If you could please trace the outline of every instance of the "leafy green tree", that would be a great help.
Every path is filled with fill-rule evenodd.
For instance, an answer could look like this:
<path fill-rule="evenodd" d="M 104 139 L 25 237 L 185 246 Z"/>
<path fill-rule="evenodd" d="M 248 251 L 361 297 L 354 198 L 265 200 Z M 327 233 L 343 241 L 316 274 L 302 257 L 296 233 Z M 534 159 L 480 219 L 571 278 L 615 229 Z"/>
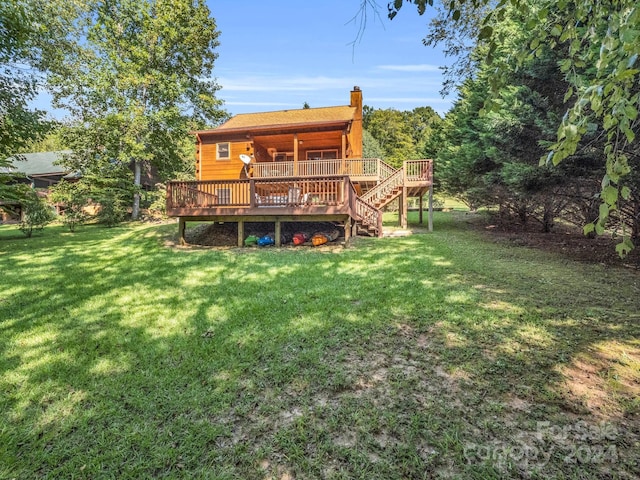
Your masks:
<path fill-rule="evenodd" d="M 4 159 L 13 154 L 22 146 L 32 138 L 42 135 L 47 126 L 43 123 L 44 112 L 28 109 L 28 102 L 34 98 L 37 92 L 37 84 L 35 78 L 27 68 L 33 59 L 28 45 L 32 37 L 37 34 L 32 27 L 32 13 L 25 2 L 0 2 L 0 159 Z"/>
<path fill-rule="evenodd" d="M 38 33 L 33 26 L 33 12 L 27 2 L 17 1 L 0 2 L 0 199 L 7 201 L 18 201 L 23 195 L 25 191 L 16 185 L 14 176 L 9 173 L 12 166 L 9 157 L 19 152 L 30 142 L 43 136 L 49 125 L 44 120 L 44 112 L 28 109 L 28 104 L 35 96 L 37 92 L 36 78 L 29 69 L 35 58 L 30 46 Z"/>
<path fill-rule="evenodd" d="M 556 138 L 541 162 L 556 165 L 577 152 L 584 137 L 596 129 L 602 131 L 605 139 L 603 146 L 605 173 L 600 194 L 602 204 L 599 210 L 599 219 L 586 230 L 601 233 L 609 216 L 618 211 L 620 201 L 628 201 L 633 193 L 624 183 L 624 177 L 639 167 L 633 155 L 637 148 L 637 135 L 639 128 L 638 108 L 640 104 L 640 92 L 638 86 L 640 75 L 640 10 L 633 0 L 582 1 L 574 0 L 520 0 L 492 2 L 488 0 L 479 0 L 471 2 L 452 1 L 444 6 L 453 22 L 468 22 L 476 27 L 474 40 L 488 46 L 479 61 L 494 66 L 490 81 L 494 95 L 499 93 L 508 78 L 514 62 L 520 65 L 543 54 L 547 48 L 557 53 L 559 66 L 569 83 L 564 99 L 569 103 L 557 129 Z M 529 41 L 523 42 L 510 58 L 510 62 L 493 63 L 496 53 L 505 40 L 505 32 L 497 27 L 510 13 L 515 8 L 525 19 L 525 28 L 530 34 Z M 416 6 L 420 15 L 433 5 L 433 0 L 406 0 Z M 395 0 L 389 3 L 389 17 L 394 18 L 406 2 Z M 626 238 L 620 251 L 624 253 L 633 246 Z M 478 21 L 469 21 L 469 14 L 477 15 Z M 360 2 L 363 9 L 370 7 L 369 2 Z"/>
<path fill-rule="evenodd" d="M 549 50 L 512 70 L 499 95 L 492 94 L 489 85 L 492 68 L 486 64 L 479 65 L 475 75 L 467 79 L 460 91 L 460 98 L 445 119 L 445 127 L 440 135 L 441 147 L 438 156 L 436 175 L 444 189 L 465 199 L 472 206 L 499 206 L 502 214 L 525 224 L 531 219 L 539 221 L 544 231 L 550 231 L 559 215 L 566 219 L 579 217 L 583 224 L 593 219 L 592 199 L 597 190 L 597 176 L 604 172 L 597 166 L 602 159 L 592 147 L 598 136 L 593 133 L 585 137 L 592 152 L 570 157 L 558 166 L 548 165 L 538 166 L 538 159 L 544 152 L 543 145 L 553 142 L 554 129 L 563 113 L 563 96 L 568 84 L 557 65 L 555 52 Z M 494 63 L 507 62 L 517 44 L 527 41 L 527 32 L 517 12 L 513 12 L 500 26 L 508 39 L 494 54 Z M 489 98 L 493 100 L 494 108 L 483 112 Z"/>
<path fill-rule="evenodd" d="M 363 109 L 363 126 L 376 140 L 383 152 L 382 158 L 394 165 L 399 167 L 404 160 L 415 159 L 422 155 L 436 126 L 441 120 L 438 114 L 430 107 L 419 107 L 411 111 L 401 111 L 394 109 L 374 109 L 365 105 Z"/>
<path fill-rule="evenodd" d="M 377 140 L 365 129 L 363 132 L 363 158 L 375 158 L 384 159 L 384 152 L 381 147 Z"/>
<path fill-rule="evenodd" d="M 214 125 L 225 116 L 220 109 L 221 102 L 214 96 L 219 86 L 211 79 L 219 33 L 204 0 L 93 0 L 88 2 L 82 20 L 75 23 L 77 37 L 83 39 L 47 64 L 50 73 L 48 80 L 56 106 L 67 107 L 74 115 L 75 127 L 67 130 L 66 135 L 69 145 L 77 155 L 69 163 L 89 174 L 103 170 L 109 165 L 129 166 L 133 169 L 131 213 L 133 220 L 139 217 L 141 179 L 143 171 L 153 166 L 166 175 L 183 163 L 181 144 L 188 136 L 189 130 L 205 124 Z"/>
<path fill-rule="evenodd" d="M 442 118 L 430 106 L 418 107 L 409 112 L 403 112 L 405 117 L 405 123 L 412 137 L 416 150 L 418 156 L 428 158 L 434 156 L 428 152 L 428 147 L 435 132 L 442 120 Z"/>
<path fill-rule="evenodd" d="M 25 153 L 50 152 L 68 150 L 68 146 L 65 144 L 61 134 L 61 126 L 51 121 L 50 127 L 50 131 L 45 135 L 43 137 L 30 139 L 25 145 L 17 149 L 15 153 Z"/>

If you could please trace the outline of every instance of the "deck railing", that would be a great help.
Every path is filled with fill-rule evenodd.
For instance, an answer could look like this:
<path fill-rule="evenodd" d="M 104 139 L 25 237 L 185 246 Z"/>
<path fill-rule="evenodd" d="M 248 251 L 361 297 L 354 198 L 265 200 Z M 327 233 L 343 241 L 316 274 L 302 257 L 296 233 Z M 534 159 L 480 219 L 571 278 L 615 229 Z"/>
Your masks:
<path fill-rule="evenodd" d="M 376 180 L 386 173 L 385 164 L 378 159 L 331 159 L 329 160 L 303 160 L 296 162 L 289 161 L 285 162 L 261 162 L 253 164 L 253 178 L 259 178 L 292 177 L 290 176 L 309 177 L 324 176 L 347 175 L 351 177 L 370 177 Z"/>
<path fill-rule="evenodd" d="M 167 208 L 207 208 L 221 206 L 237 207 L 238 206 L 245 206 L 250 203 L 249 192 L 249 182 L 245 180 L 222 180 L 220 181 L 176 181 L 167 183 Z"/>
<path fill-rule="evenodd" d="M 294 167 L 293 162 L 266 162 L 264 163 L 257 163 L 253 164 L 253 177 L 256 178 L 289 177 L 294 176 Z"/>
<path fill-rule="evenodd" d="M 170 215 L 172 210 L 181 209 L 202 209 L 236 207 L 276 207 L 288 206 L 292 207 L 301 206 L 336 206 L 345 205 L 345 185 L 350 182 L 349 176 L 292 177 L 286 177 L 270 179 L 222 180 L 200 181 L 176 181 L 167 183 L 167 210 Z"/>
<path fill-rule="evenodd" d="M 403 166 L 405 173 L 405 179 L 410 182 L 431 181 L 433 172 L 433 160 L 409 160 L 404 162 Z"/>

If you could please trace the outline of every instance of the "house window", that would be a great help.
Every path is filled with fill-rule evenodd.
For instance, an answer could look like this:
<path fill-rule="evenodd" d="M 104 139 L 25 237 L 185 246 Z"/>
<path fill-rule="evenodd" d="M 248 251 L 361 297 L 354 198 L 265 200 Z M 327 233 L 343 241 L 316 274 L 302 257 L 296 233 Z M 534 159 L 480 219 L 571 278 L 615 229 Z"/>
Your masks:
<path fill-rule="evenodd" d="M 229 160 L 230 158 L 230 147 L 228 142 L 224 142 L 226 143 L 217 143 L 216 146 L 216 154 L 217 154 L 216 158 L 219 160 Z"/>
<path fill-rule="evenodd" d="M 276 152 L 273 157 L 274 161 L 293 161 L 294 157 L 293 152 Z"/>
<path fill-rule="evenodd" d="M 311 150 L 306 152 L 307 160 L 321 160 L 338 159 L 338 150 Z"/>

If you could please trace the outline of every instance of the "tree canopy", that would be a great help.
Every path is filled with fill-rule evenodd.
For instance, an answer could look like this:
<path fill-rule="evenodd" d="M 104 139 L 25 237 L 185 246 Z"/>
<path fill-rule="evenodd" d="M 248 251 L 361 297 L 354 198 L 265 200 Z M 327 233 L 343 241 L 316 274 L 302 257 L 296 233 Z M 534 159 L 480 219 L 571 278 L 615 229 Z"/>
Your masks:
<path fill-rule="evenodd" d="M 22 149 L 31 141 L 41 138 L 50 126 L 45 120 L 44 112 L 29 108 L 28 104 L 37 94 L 37 79 L 30 68 L 37 59 L 37 53 L 32 48 L 32 42 L 39 36 L 34 26 L 32 11 L 26 1 L 0 2 L 0 200 L 15 201 L 24 196 L 24 190 L 13 182 L 14 178 L 10 171 L 12 163 L 9 157 Z"/>
<path fill-rule="evenodd" d="M 139 213 L 141 177 L 144 171 L 154 167 L 162 175 L 171 176 L 183 164 L 182 147 L 190 129 L 216 124 L 224 114 L 215 95 L 219 88 L 212 76 L 219 33 L 204 0 L 94 0 L 87 3 L 85 9 L 74 24 L 76 43 L 47 62 L 48 82 L 56 105 L 68 109 L 73 114 L 73 123 L 66 133 L 66 138 L 75 155 L 70 161 L 73 167 L 82 169 L 91 177 L 91 170 L 119 172 L 126 175 L 127 168 L 114 168 L 115 164 L 133 168 L 133 191 L 132 218 L 137 218 Z"/>
<path fill-rule="evenodd" d="M 396 166 L 400 166 L 404 160 L 431 156 L 428 147 L 435 128 L 441 120 L 440 116 L 430 107 L 418 107 L 410 111 L 402 111 L 394 109 L 376 109 L 365 105 L 363 109 L 363 127 L 376 141 L 376 146 L 380 151 L 381 155 L 375 155 Z"/>
<path fill-rule="evenodd" d="M 509 81 L 514 66 L 521 67 L 532 59 L 542 57 L 550 49 L 557 58 L 557 64 L 567 84 L 563 97 L 565 103 L 562 116 L 558 119 L 553 140 L 539 162 L 544 165 L 556 165 L 586 148 L 583 138 L 594 134 L 600 139 L 605 172 L 602 179 L 598 220 L 586 226 L 585 231 L 603 232 L 608 218 L 620 210 L 622 204 L 630 199 L 633 191 L 626 181 L 638 168 L 639 152 L 637 138 L 639 128 L 638 109 L 640 102 L 640 26 L 640 9 L 634 0 L 581 1 L 575 0 L 501 0 L 497 2 L 486 0 L 473 0 L 469 2 L 455 0 L 443 4 L 441 23 L 427 35 L 425 41 L 433 43 L 449 39 L 448 47 L 453 54 L 460 54 L 468 64 L 486 64 L 492 67 L 487 79 L 491 92 L 479 114 L 498 108 L 500 92 Z M 507 57 L 498 53 L 509 40 L 506 31 L 498 27 L 505 19 L 516 14 L 521 16 L 527 39 L 519 44 L 513 45 Z M 420 15 L 435 4 L 432 0 L 397 0 L 388 3 L 389 16 L 392 20 L 407 3 L 413 4 Z M 455 26 L 461 26 L 457 31 L 482 49 L 461 49 L 464 42 L 454 38 Z M 624 233 L 625 239 L 618 249 L 623 253 L 633 247 Z M 473 75 L 478 71 L 475 67 L 469 72 Z M 370 4 L 363 2 L 365 9 Z"/>

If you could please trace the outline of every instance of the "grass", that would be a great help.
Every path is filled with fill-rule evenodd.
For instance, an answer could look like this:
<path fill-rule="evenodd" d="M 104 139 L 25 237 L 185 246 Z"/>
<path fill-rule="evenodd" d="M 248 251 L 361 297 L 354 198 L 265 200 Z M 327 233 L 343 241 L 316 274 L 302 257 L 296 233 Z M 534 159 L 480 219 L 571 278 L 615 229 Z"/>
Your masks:
<path fill-rule="evenodd" d="M 387 479 L 414 478 L 636 478 L 640 473 L 640 314 L 640 276 L 635 272 L 573 262 L 560 256 L 492 242 L 465 227 L 464 213 L 437 213 L 434 233 L 389 239 L 358 239 L 352 248 L 258 250 L 177 248 L 165 244 L 177 231 L 176 225 L 131 225 L 113 228 L 83 227 L 74 235 L 54 226 L 27 240 L 14 227 L 0 226 L 0 478 L 160 478 L 263 479 L 338 478 Z"/>

